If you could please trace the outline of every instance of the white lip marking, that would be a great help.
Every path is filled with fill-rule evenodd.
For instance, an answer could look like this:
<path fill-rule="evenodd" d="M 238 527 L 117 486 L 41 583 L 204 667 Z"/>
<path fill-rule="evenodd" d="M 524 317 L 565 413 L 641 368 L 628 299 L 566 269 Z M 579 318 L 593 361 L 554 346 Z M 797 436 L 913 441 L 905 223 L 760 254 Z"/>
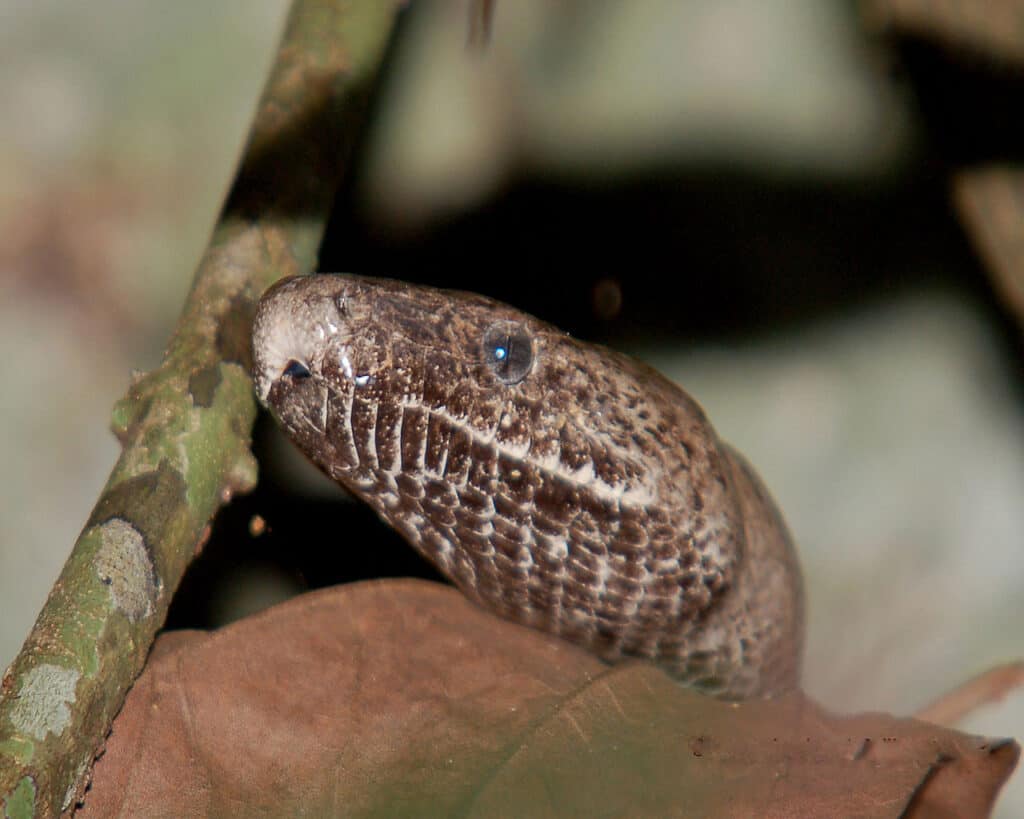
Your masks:
<path fill-rule="evenodd" d="M 380 409 L 379 404 L 373 403 L 374 418 L 367 427 L 368 431 L 365 437 L 365 445 L 368 463 L 367 465 L 374 469 L 380 469 L 379 457 L 376 446 L 376 440 L 375 431 L 377 427 Z"/>

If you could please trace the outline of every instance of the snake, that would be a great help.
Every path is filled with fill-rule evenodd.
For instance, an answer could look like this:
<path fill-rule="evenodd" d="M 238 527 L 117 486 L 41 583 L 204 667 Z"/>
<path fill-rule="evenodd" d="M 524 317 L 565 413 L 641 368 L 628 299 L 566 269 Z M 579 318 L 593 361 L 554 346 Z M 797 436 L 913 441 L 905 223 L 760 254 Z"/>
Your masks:
<path fill-rule="evenodd" d="M 639 359 L 585 341 L 490 297 L 383 278 L 318 273 L 281 279 L 260 298 L 252 328 L 255 392 L 296 446 L 324 473 L 367 504 L 471 600 L 500 617 L 567 639 L 610 663 L 632 658 L 652 660 L 684 685 L 730 700 L 780 696 L 798 686 L 804 639 L 804 589 L 793 540 L 774 501 L 747 460 L 718 436 L 701 407 L 682 388 Z"/>

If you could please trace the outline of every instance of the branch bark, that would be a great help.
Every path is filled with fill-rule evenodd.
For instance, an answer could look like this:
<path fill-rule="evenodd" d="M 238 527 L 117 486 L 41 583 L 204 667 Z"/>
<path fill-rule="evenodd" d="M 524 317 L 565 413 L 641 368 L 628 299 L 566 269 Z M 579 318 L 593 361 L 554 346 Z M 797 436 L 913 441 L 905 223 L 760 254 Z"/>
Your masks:
<path fill-rule="evenodd" d="M 278 277 L 311 269 L 333 197 L 348 162 L 350 150 L 400 0 L 296 0 L 256 115 L 236 179 L 195 276 L 182 313 L 160 367 L 136 380 L 113 411 L 113 428 L 123 444 L 122 453 L 20 653 L 5 673 L 0 691 L 0 800 L 4 817 L 52 816 L 71 809 L 83 793 L 95 758 L 126 693 L 141 670 L 183 572 L 204 541 L 213 514 L 236 492 L 249 491 L 256 482 L 256 465 L 248 446 L 256 410 L 248 368 L 250 320 L 260 293 Z"/>

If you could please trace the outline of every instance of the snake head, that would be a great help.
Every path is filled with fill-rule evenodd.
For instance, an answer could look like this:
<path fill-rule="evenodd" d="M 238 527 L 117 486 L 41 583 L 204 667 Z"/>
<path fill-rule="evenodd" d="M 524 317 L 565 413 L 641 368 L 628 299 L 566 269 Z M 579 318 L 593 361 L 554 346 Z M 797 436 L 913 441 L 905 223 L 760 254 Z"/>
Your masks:
<path fill-rule="evenodd" d="M 283 280 L 262 297 L 253 329 L 254 371 L 257 393 L 302 451 L 330 476 L 363 499 L 471 597 L 503 615 L 567 636 L 611 658 L 626 653 L 656 656 L 677 651 L 689 625 L 731 587 L 744 550 L 745 534 L 731 461 L 699 406 L 681 389 L 641 362 L 597 345 L 588 344 L 511 307 L 479 295 L 349 275 L 320 274 Z"/>

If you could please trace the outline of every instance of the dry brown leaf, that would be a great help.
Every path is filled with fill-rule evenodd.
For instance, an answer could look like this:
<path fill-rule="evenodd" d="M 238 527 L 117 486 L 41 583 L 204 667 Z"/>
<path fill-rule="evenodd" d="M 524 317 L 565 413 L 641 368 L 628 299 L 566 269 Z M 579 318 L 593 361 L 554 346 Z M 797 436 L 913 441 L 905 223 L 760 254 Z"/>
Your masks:
<path fill-rule="evenodd" d="M 85 817 L 278 816 L 671 816 L 864 817 L 985 816 L 1020 753 L 1014 742 L 990 742 L 922 722 L 874 714 L 835 718 L 799 694 L 775 702 L 723 703 L 680 687 L 652 666 L 638 662 L 610 669 L 586 653 L 555 638 L 493 618 L 449 588 L 418 580 L 359 583 L 306 595 L 216 632 L 164 635 L 116 721 L 81 815 Z"/>
<path fill-rule="evenodd" d="M 954 198 L 962 219 L 990 274 L 1001 299 L 1024 326 L 1024 168 L 1009 166 L 992 166 L 961 172 L 954 179 Z"/>
<path fill-rule="evenodd" d="M 966 46 L 1008 61 L 1024 61 L 1024 0 L 863 0 L 862 5 L 868 24 L 877 27 L 892 27 L 939 38 L 952 45 L 962 47 Z"/>

